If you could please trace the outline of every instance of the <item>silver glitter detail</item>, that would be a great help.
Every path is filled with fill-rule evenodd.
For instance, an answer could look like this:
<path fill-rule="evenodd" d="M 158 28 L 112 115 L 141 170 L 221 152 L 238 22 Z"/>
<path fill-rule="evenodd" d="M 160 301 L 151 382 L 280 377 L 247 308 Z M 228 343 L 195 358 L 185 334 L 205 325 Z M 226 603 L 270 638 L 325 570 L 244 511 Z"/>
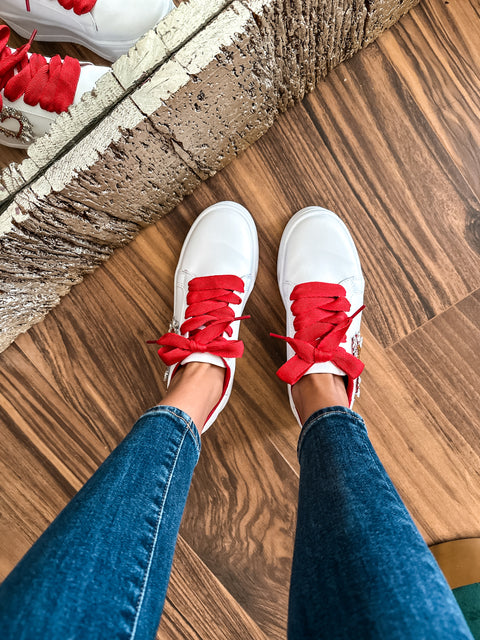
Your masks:
<path fill-rule="evenodd" d="M 356 358 L 360 358 L 360 355 L 363 344 L 363 337 L 359 334 L 361 333 L 356 333 L 352 338 L 352 353 Z"/>
<path fill-rule="evenodd" d="M 27 145 L 31 144 L 35 138 L 32 124 L 22 112 L 9 106 L 5 106 L 0 113 L 0 123 L 1 123 L 9 119 L 15 119 L 19 124 L 19 130 L 15 132 L 0 126 L 0 133 L 8 137 L 13 138 Z"/>
<path fill-rule="evenodd" d="M 360 396 L 360 392 L 361 376 L 359 376 L 355 381 L 355 390 L 354 392 L 355 398 L 359 398 Z"/>
<path fill-rule="evenodd" d="M 180 334 L 180 324 L 174 315 L 169 325 L 167 332 L 170 333 Z M 164 376 L 164 382 L 167 383 L 170 372 L 171 367 L 169 366 L 168 366 L 165 371 Z"/>
<path fill-rule="evenodd" d="M 359 359 L 361 351 L 363 344 L 363 338 L 360 333 L 356 333 L 352 338 L 352 353 L 355 357 Z M 355 398 L 360 397 L 360 391 L 361 377 L 359 376 L 355 381 L 355 387 L 354 394 Z"/>
<path fill-rule="evenodd" d="M 173 333 L 180 334 L 180 325 L 178 321 L 174 316 L 171 321 L 168 328 L 168 332 Z"/>

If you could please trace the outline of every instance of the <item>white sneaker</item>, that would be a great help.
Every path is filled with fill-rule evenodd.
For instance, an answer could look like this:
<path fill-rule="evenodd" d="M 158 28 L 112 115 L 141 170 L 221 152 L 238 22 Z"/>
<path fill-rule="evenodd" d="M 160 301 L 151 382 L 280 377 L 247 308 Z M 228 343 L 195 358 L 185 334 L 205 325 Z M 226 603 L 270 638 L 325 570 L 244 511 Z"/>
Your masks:
<path fill-rule="evenodd" d="M 233 383 L 235 368 L 235 359 L 243 354 L 243 342 L 238 340 L 239 322 L 245 304 L 253 288 L 258 268 L 258 240 L 255 224 L 249 212 L 242 205 L 232 202 L 221 202 L 208 207 L 194 222 L 183 245 L 175 275 L 174 314 L 168 333 L 156 341 L 150 341 L 160 345 L 158 352 L 161 358 L 168 366 L 166 374 L 168 387 L 179 366 L 192 362 L 208 362 L 226 369 L 222 397 L 210 414 L 203 429 L 202 433 L 211 426 L 229 399 Z"/>
<path fill-rule="evenodd" d="M 284 231 L 279 250 L 277 272 L 279 288 L 286 311 L 286 337 L 270 334 L 287 341 L 287 362 L 278 370 L 277 375 L 288 384 L 288 393 L 292 410 L 298 422 L 302 426 L 300 419 L 292 398 L 291 387 L 304 375 L 316 373 L 329 373 L 346 376 L 346 387 L 350 409 L 359 394 L 360 376 L 364 364 L 358 359 L 362 343 L 360 332 L 361 315 L 363 304 L 364 281 L 357 251 L 352 238 L 344 223 L 333 212 L 312 205 L 295 214 L 288 223 Z M 351 309 L 355 311 L 351 316 L 346 315 Z"/>
<path fill-rule="evenodd" d="M 175 7 L 171 0 L 1 0 L 1 17 L 15 32 L 28 39 L 33 30 L 38 29 L 37 40 L 53 42 L 74 42 L 84 46 L 110 61 L 115 60 L 130 49 L 147 31 L 153 27 Z"/>
<path fill-rule="evenodd" d="M 7 46 L 10 30 L 6 25 L 0 25 L 0 144 L 17 148 L 26 148 L 38 138 L 45 134 L 59 114 L 80 101 L 82 95 L 93 88 L 96 82 L 101 76 L 110 71 L 110 67 L 102 67 L 68 57 L 63 62 L 59 56 L 50 59 L 37 54 L 28 53 L 32 38 L 27 44 L 14 51 Z"/>

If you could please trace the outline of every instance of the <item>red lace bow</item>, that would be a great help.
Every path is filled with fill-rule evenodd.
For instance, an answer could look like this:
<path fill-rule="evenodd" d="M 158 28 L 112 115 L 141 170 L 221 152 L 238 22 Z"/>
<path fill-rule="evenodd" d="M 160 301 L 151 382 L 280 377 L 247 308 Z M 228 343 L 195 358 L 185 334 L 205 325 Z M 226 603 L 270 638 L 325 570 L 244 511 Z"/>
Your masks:
<path fill-rule="evenodd" d="M 7 45 L 10 35 L 10 31 L 9 27 L 5 25 L 0 25 L 0 91 L 2 91 L 15 74 L 15 69 L 23 69 L 28 63 L 28 52 L 35 33 L 34 32 L 27 43 L 13 52 Z M 2 95 L 0 93 L 0 110 L 3 105 Z"/>
<path fill-rule="evenodd" d="M 226 333 L 230 337 L 233 332 L 230 323 L 244 319 L 250 316 L 235 317 L 234 313 L 230 306 L 241 303 L 241 297 L 234 292 L 244 293 L 244 284 L 240 277 L 229 275 L 218 275 L 192 279 L 189 284 L 189 291 L 187 297 L 188 306 L 185 315 L 185 320 L 180 329 L 180 334 L 169 332 L 157 340 L 147 342 L 161 345 L 158 353 L 162 360 L 169 366 L 179 363 L 193 353 L 208 353 L 225 358 L 237 358 L 242 356 L 244 348 L 242 340 L 228 340 L 222 335 Z"/>
<path fill-rule="evenodd" d="M 294 318 L 295 338 L 269 334 L 286 341 L 296 353 L 277 372 L 278 377 L 290 385 L 295 384 L 308 370 L 314 363 L 331 362 L 347 374 L 349 382 L 359 377 L 364 367 L 362 362 L 339 345 L 346 341 L 346 333 L 355 316 L 363 310 L 364 306 L 360 308 L 350 317 L 345 314 L 351 306 L 346 297 L 346 291 L 341 285 L 317 282 L 298 284 L 293 290 L 290 298 L 293 302 L 291 308 Z"/>
<path fill-rule="evenodd" d="M 73 102 L 80 74 L 80 64 L 78 60 L 67 56 L 63 62 L 58 55 L 52 58 L 49 63 L 43 56 L 36 54 L 27 55 L 36 31 L 34 31 L 29 41 L 14 52 L 7 45 L 11 30 L 4 24 L 0 28 L 0 89 L 9 101 L 14 102 L 23 96 L 25 103 L 31 106 L 40 105 L 42 109 L 59 114 L 67 109 Z M 3 106 L 3 101 L 0 94 L 0 110 Z"/>

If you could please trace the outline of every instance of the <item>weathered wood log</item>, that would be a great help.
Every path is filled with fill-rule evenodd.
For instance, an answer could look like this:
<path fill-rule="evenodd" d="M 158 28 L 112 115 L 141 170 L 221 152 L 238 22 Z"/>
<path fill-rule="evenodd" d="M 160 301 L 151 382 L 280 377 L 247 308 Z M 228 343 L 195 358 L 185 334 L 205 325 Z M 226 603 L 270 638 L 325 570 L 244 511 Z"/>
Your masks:
<path fill-rule="evenodd" d="M 270 127 L 277 115 L 302 98 L 331 69 L 369 43 L 419 1 L 412 0 L 190 0 L 171 13 L 127 55 L 120 58 L 81 103 L 57 119 L 49 134 L 29 148 L 29 158 L 19 165 L 11 165 L 0 177 L 0 351 L 47 313 L 73 285 L 147 225 L 166 214 L 201 181 L 214 174 L 255 141 Z"/>

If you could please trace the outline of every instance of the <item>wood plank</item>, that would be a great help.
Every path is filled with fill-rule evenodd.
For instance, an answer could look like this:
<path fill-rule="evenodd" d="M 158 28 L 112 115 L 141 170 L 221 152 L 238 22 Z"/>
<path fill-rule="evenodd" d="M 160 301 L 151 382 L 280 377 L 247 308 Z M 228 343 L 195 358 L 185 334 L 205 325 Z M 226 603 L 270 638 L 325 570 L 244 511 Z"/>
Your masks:
<path fill-rule="evenodd" d="M 446 413 L 437 399 L 445 392 L 444 404 L 461 405 L 467 414 L 478 419 L 478 393 L 468 396 L 469 386 L 457 398 L 450 387 L 447 358 L 437 373 L 437 390 L 427 389 L 424 382 L 430 375 L 435 379 L 435 349 L 431 362 L 428 351 L 411 349 L 412 359 L 418 359 L 418 365 L 413 367 L 404 354 L 413 336 L 426 336 L 430 327 L 451 312 L 446 312 L 401 342 L 406 347 L 381 350 L 369 331 L 365 331 L 362 356 L 366 364 L 362 385 L 361 398 L 356 408 L 365 419 L 373 445 L 428 544 L 459 538 L 478 536 L 480 532 L 478 515 L 480 508 L 480 440 L 472 437 L 474 426 L 466 419 L 455 420 L 456 409 Z M 452 357 L 458 367 L 462 362 L 462 352 L 452 350 Z M 425 338 L 430 348 L 434 346 L 431 339 Z M 452 334 L 454 327 L 450 325 L 447 330 Z M 424 373 L 420 373 L 423 358 Z M 460 377 L 457 388 L 462 384 Z"/>
<path fill-rule="evenodd" d="M 106 443 L 101 429 L 86 427 L 82 411 L 75 410 L 42 368 L 35 365 L 47 354 L 40 342 L 35 343 L 31 336 L 24 336 L 25 352 L 16 344 L 9 351 L 8 358 L 1 357 L 0 388 L 0 418 L 2 430 L 2 457 L 0 463 L 0 475 L 2 490 L 0 494 L 0 580 L 8 573 L 43 531 L 79 489 L 112 449 Z"/>
<path fill-rule="evenodd" d="M 214 430 L 204 439 L 202 455 L 196 469 L 181 528 L 182 535 L 195 552 L 269 638 L 284 638 L 287 621 L 288 592 L 296 517 L 297 482 L 292 470 L 268 440 L 246 404 L 238 398 L 241 389 L 237 388 L 237 399 L 220 418 Z M 270 396 L 268 406 L 273 402 Z"/>
<path fill-rule="evenodd" d="M 267 640 L 267 637 L 247 615 L 230 594 L 201 561 L 181 536 L 179 536 L 163 615 L 156 640 L 229 640 L 233 638 L 240 640 Z"/>
<path fill-rule="evenodd" d="M 336 208 L 356 234 L 369 287 L 366 300 L 372 313 L 369 326 L 383 346 L 388 346 L 477 288 L 480 278 L 478 247 L 472 243 L 467 227 L 479 204 L 439 139 L 381 51 L 375 43 L 368 49 L 368 56 L 359 57 L 344 68 L 336 70 L 319 95 L 305 100 L 305 107 L 318 132 L 314 144 L 320 157 L 319 178 L 342 195 Z"/>
<path fill-rule="evenodd" d="M 461 0 L 457 2 L 443 2 L 436 0 L 424 0 L 419 6 L 399 23 L 394 34 L 386 32 L 378 42 L 379 47 L 389 60 L 418 103 L 425 107 L 426 111 L 448 107 L 452 102 L 462 97 L 473 103 L 478 95 L 480 78 L 480 49 L 477 44 L 480 34 L 480 9 L 476 0 Z"/>
<path fill-rule="evenodd" d="M 399 24 L 395 34 L 385 33 L 378 42 L 379 47 L 388 59 L 422 111 L 430 126 L 437 135 L 477 197 L 480 196 L 480 49 L 480 29 L 479 6 L 475 0 L 464 0 L 460 2 L 438 2 L 434 0 L 428 0 L 421 3 L 416 11 L 410 14 Z M 472 216 L 478 220 L 478 212 L 472 212 Z M 478 248 L 479 242 L 477 233 L 476 244 Z"/>
<path fill-rule="evenodd" d="M 450 425 L 449 432 L 450 437 L 460 437 L 475 451 L 480 452 L 478 429 L 480 421 L 480 394 L 478 382 L 480 375 L 479 345 L 480 341 L 480 289 L 441 314 L 394 346 L 393 350 L 429 396 L 431 400 L 447 419 Z"/>
<path fill-rule="evenodd" d="M 39 418 L 35 401 L 20 402 L 19 394 L 44 397 L 43 404 L 70 408 L 70 414 L 58 413 L 43 416 L 37 433 L 38 447 L 46 453 L 37 466 L 23 469 L 22 490 L 38 492 L 37 483 L 47 483 L 50 474 L 58 474 L 62 480 L 70 468 L 82 470 L 82 458 L 86 457 L 92 467 L 117 444 L 141 412 L 161 398 L 163 368 L 152 347 L 145 344 L 146 339 L 157 337 L 167 326 L 171 315 L 173 274 L 184 237 L 197 212 L 191 209 L 186 215 L 169 216 L 143 234 L 125 251 L 120 251 L 108 265 L 88 278 L 65 299 L 57 310 L 0 356 L 1 372 L 5 395 L 12 398 L 7 415 L 24 435 L 24 448 L 32 447 L 32 436 L 25 425 Z M 297 482 L 297 473 L 265 436 L 261 424 L 252 429 L 248 397 L 238 399 L 228 408 L 205 443 L 202 459 L 197 468 L 181 533 L 209 569 L 227 588 L 245 611 L 269 638 L 283 638 L 286 620 L 290 560 L 293 544 Z M 8 515 L 9 522 L 31 520 L 39 533 L 47 522 L 30 513 L 28 503 Z M 19 484 L 12 477 L 13 469 L 4 469 L 3 481 L 9 501 Z M 9 385 L 10 380 L 18 380 L 19 390 L 17 394 Z M 13 555 L 5 548 L 4 570 Z M 18 405 L 22 420 L 13 414 L 13 405 Z M 77 447 L 69 451 L 70 438 L 76 439 Z M 47 390 L 37 383 L 46 379 Z M 58 505 L 52 488 L 52 502 Z"/>
<path fill-rule="evenodd" d="M 162 260 L 158 260 L 154 243 L 146 252 L 153 266 L 133 277 L 132 266 L 142 267 L 144 240 L 139 239 L 140 255 L 124 273 L 119 268 L 111 279 L 108 272 L 97 272 L 84 290 L 83 285 L 73 290 L 68 309 L 61 308 L 59 317 L 52 315 L 35 331 L 25 335 L 6 353 L 0 355 L 0 383 L 2 426 L 6 455 L 1 475 L 7 507 L 2 508 L 2 527 L 12 527 L 12 535 L 5 538 L 0 563 L 4 575 L 26 551 L 26 542 L 14 534 L 17 522 L 23 522 L 31 544 L 121 439 L 139 415 L 161 398 L 162 374 L 145 341 L 158 333 L 151 320 L 145 325 L 146 314 L 165 327 L 170 311 L 163 306 L 148 278 L 165 283 L 164 287 L 170 291 L 170 284 L 160 275 L 167 264 L 168 245 Z M 138 306 L 129 295 L 139 287 L 145 294 L 142 304 Z M 126 265 L 121 252 L 112 264 L 115 270 L 116 261 Z M 105 321 L 99 332 L 90 327 L 100 327 L 102 313 Z M 128 318 L 133 309 L 139 320 Z M 156 314 L 151 304 L 160 309 L 160 317 Z M 92 284 L 94 292 L 86 293 Z M 173 270 L 173 254 L 169 266 Z M 118 357 L 119 348 L 125 356 Z M 25 497 L 20 501 L 16 494 Z"/>

